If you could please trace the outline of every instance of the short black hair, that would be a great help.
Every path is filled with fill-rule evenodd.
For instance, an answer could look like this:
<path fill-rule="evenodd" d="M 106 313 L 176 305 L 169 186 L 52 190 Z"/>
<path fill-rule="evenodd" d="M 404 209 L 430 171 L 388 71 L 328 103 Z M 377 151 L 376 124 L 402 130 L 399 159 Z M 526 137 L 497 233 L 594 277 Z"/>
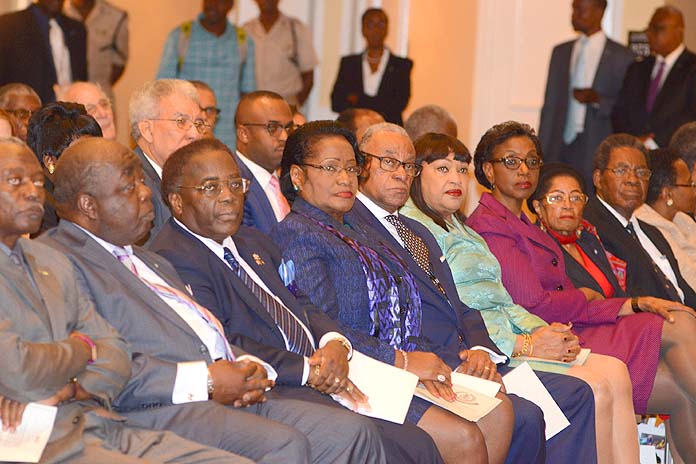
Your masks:
<path fill-rule="evenodd" d="M 266 90 L 258 90 L 248 93 L 244 94 L 241 98 L 237 106 L 234 117 L 234 122 L 235 126 L 240 125 L 239 116 L 240 110 L 249 104 L 259 99 L 266 98 L 276 100 L 286 101 L 281 95 L 275 92 L 270 91 Z"/>
<path fill-rule="evenodd" d="M 429 163 L 448 157 L 450 153 L 454 153 L 455 160 L 467 163 L 471 162 L 472 158 L 468 149 L 462 142 L 455 138 L 444 134 L 434 133 L 427 133 L 420 137 L 414 144 L 416 152 L 416 164 Z M 449 230 L 444 219 L 427 204 L 423 196 L 422 187 L 422 176 L 418 176 L 413 179 L 410 190 L 410 196 L 417 208 L 429 217 L 437 224 L 445 230 Z M 455 214 L 462 223 L 466 219 L 458 212 Z"/>
<path fill-rule="evenodd" d="M 670 142 L 669 147 L 675 151 L 678 156 L 686 162 L 689 169 L 691 171 L 696 163 L 696 121 L 692 121 L 681 126 L 673 135 Z"/>
<path fill-rule="evenodd" d="M 543 164 L 540 169 L 538 182 L 535 190 L 527 200 L 527 205 L 530 211 L 534 211 L 533 202 L 535 200 L 539 201 L 549 193 L 553 181 L 558 177 L 573 177 L 578 183 L 583 193 L 587 195 L 587 185 L 582 175 L 574 168 L 567 164 L 554 162 L 554 163 Z"/>
<path fill-rule="evenodd" d="M 664 187 L 670 187 L 676 185 L 676 172 L 675 163 L 680 159 L 675 150 L 668 148 L 663 148 L 650 151 L 650 165 L 652 173 L 649 181 L 646 199 L 647 204 L 652 205 L 658 200 L 661 192 Z"/>
<path fill-rule="evenodd" d="M 475 150 L 474 159 L 475 176 L 479 183 L 490 190 L 492 187 L 483 170 L 483 163 L 490 162 L 493 158 L 493 153 L 497 147 L 512 138 L 519 137 L 527 137 L 533 142 L 536 151 L 539 157 L 543 159 L 543 155 L 540 141 L 532 127 L 526 124 L 515 121 L 508 121 L 495 125 L 487 130 L 481 138 Z"/>
<path fill-rule="evenodd" d="M 612 150 L 619 148 L 632 148 L 642 152 L 648 164 L 650 161 L 647 149 L 641 141 L 634 136 L 624 133 L 619 133 L 617 134 L 612 134 L 602 141 L 596 150 L 592 161 L 593 170 L 598 170 L 603 171 L 607 168 Z"/>
<path fill-rule="evenodd" d="M 372 14 L 378 14 L 376 13 L 382 14 L 387 22 L 388 24 L 388 17 L 383 9 L 379 8 L 368 8 L 363 14 L 361 18 L 361 24 L 364 25 L 368 16 Z"/>
<path fill-rule="evenodd" d="M 99 137 L 103 136 L 100 126 L 94 118 L 86 113 L 85 107 L 81 104 L 69 102 L 56 102 L 45 105 L 33 114 L 27 127 L 27 143 L 33 151 L 43 167 L 43 157 L 47 155 L 58 159 L 66 148 L 75 140 L 83 136 L 92 136 Z"/>
<path fill-rule="evenodd" d="M 171 207 L 168 197 L 172 193 L 178 191 L 183 177 L 183 170 L 193 157 L 201 153 L 211 151 L 220 151 L 228 153 L 230 157 L 234 160 L 234 156 L 229 148 L 224 143 L 217 139 L 213 138 L 204 138 L 195 141 L 178 149 L 172 153 L 166 161 L 162 169 L 161 190 L 162 199 L 167 206 Z"/>
<path fill-rule="evenodd" d="M 358 166 L 364 165 L 364 157 L 358 147 L 355 135 L 343 125 L 334 121 L 326 120 L 311 121 L 303 125 L 291 133 L 286 141 L 281 162 L 280 184 L 282 192 L 291 204 L 294 200 L 296 193 L 293 188 L 292 181 L 290 177 L 290 170 L 293 165 L 301 165 L 312 156 L 315 143 L 324 138 L 339 136 L 345 138 L 353 149 Z"/>

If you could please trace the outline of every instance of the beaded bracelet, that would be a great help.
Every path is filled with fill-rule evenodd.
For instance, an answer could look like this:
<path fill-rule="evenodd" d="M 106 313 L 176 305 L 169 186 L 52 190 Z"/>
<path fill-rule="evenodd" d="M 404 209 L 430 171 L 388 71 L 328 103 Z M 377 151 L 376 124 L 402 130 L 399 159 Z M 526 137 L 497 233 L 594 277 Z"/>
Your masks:
<path fill-rule="evenodd" d="M 408 357 L 407 352 L 401 349 L 397 350 L 400 352 L 403 358 L 403 365 L 402 369 L 405 370 L 407 370 L 408 366 Z"/>

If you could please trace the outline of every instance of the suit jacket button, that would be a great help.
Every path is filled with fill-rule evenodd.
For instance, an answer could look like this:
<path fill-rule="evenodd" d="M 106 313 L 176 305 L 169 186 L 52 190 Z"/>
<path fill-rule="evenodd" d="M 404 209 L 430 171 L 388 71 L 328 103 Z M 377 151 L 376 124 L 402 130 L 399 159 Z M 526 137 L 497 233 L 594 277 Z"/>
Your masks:
<path fill-rule="evenodd" d="M 80 420 L 80 418 L 81 417 L 77 416 L 73 418 L 72 423 L 74 424 L 78 424 Z"/>
<path fill-rule="evenodd" d="M 553 266 L 557 266 L 558 264 L 558 260 L 555 258 L 554 257 L 551 261 L 551 263 Z"/>
<path fill-rule="evenodd" d="M 557 291 L 561 291 L 565 288 L 561 285 L 558 285 L 556 288 Z"/>
<path fill-rule="evenodd" d="M 458 339 L 459 344 L 461 344 L 463 340 L 462 336 L 460 335 L 459 334 Z"/>
<path fill-rule="evenodd" d="M 207 347 L 205 345 L 201 345 L 199 349 L 201 353 L 206 353 L 207 351 Z"/>

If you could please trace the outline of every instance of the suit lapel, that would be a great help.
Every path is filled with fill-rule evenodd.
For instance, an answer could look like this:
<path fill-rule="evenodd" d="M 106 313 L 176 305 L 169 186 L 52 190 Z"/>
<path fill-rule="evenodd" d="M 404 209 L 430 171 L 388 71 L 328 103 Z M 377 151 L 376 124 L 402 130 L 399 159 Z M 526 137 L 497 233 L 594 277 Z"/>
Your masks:
<path fill-rule="evenodd" d="M 656 114 L 663 114 L 657 109 L 670 97 L 670 91 L 681 86 L 684 79 L 687 68 L 686 62 L 688 57 L 687 56 L 686 50 L 684 50 L 675 62 L 669 73 L 666 77 L 655 99 L 653 110 L 652 112 Z"/>
<path fill-rule="evenodd" d="M 601 83 L 606 82 L 610 76 L 605 75 L 611 72 L 610 65 L 612 58 L 612 54 L 610 38 L 609 40 L 607 37 L 604 48 L 597 67 L 597 70 L 593 79 L 592 88 L 595 89 L 599 88 Z"/>
<path fill-rule="evenodd" d="M 8 284 L 16 289 L 16 293 L 25 303 L 41 320 L 47 328 L 51 327 L 50 320 L 47 309 L 41 295 L 39 294 L 31 283 L 27 274 L 10 260 L 10 258 L 0 251 L 0 266 L 7 277 Z M 34 260 L 33 256 L 30 257 L 24 254 L 31 269 L 32 264 Z"/>

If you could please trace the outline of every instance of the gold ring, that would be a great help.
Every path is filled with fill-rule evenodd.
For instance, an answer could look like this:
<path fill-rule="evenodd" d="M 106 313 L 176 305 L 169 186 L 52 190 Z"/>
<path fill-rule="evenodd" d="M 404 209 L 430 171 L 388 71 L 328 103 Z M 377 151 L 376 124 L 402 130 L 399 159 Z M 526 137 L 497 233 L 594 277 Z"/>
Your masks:
<path fill-rule="evenodd" d="M 335 384 L 337 384 L 341 382 L 341 381 L 337 376 L 334 381 Z"/>
<path fill-rule="evenodd" d="M 318 376 L 320 372 L 320 365 L 316 365 L 314 369 L 314 372 L 315 376 Z"/>
<path fill-rule="evenodd" d="M 487 366 L 486 367 L 485 365 L 484 370 L 488 371 L 492 369 L 491 368 Z"/>
<path fill-rule="evenodd" d="M 353 386 L 349 385 L 350 386 L 346 387 L 346 391 L 349 393 L 351 393 L 353 390 Z"/>

